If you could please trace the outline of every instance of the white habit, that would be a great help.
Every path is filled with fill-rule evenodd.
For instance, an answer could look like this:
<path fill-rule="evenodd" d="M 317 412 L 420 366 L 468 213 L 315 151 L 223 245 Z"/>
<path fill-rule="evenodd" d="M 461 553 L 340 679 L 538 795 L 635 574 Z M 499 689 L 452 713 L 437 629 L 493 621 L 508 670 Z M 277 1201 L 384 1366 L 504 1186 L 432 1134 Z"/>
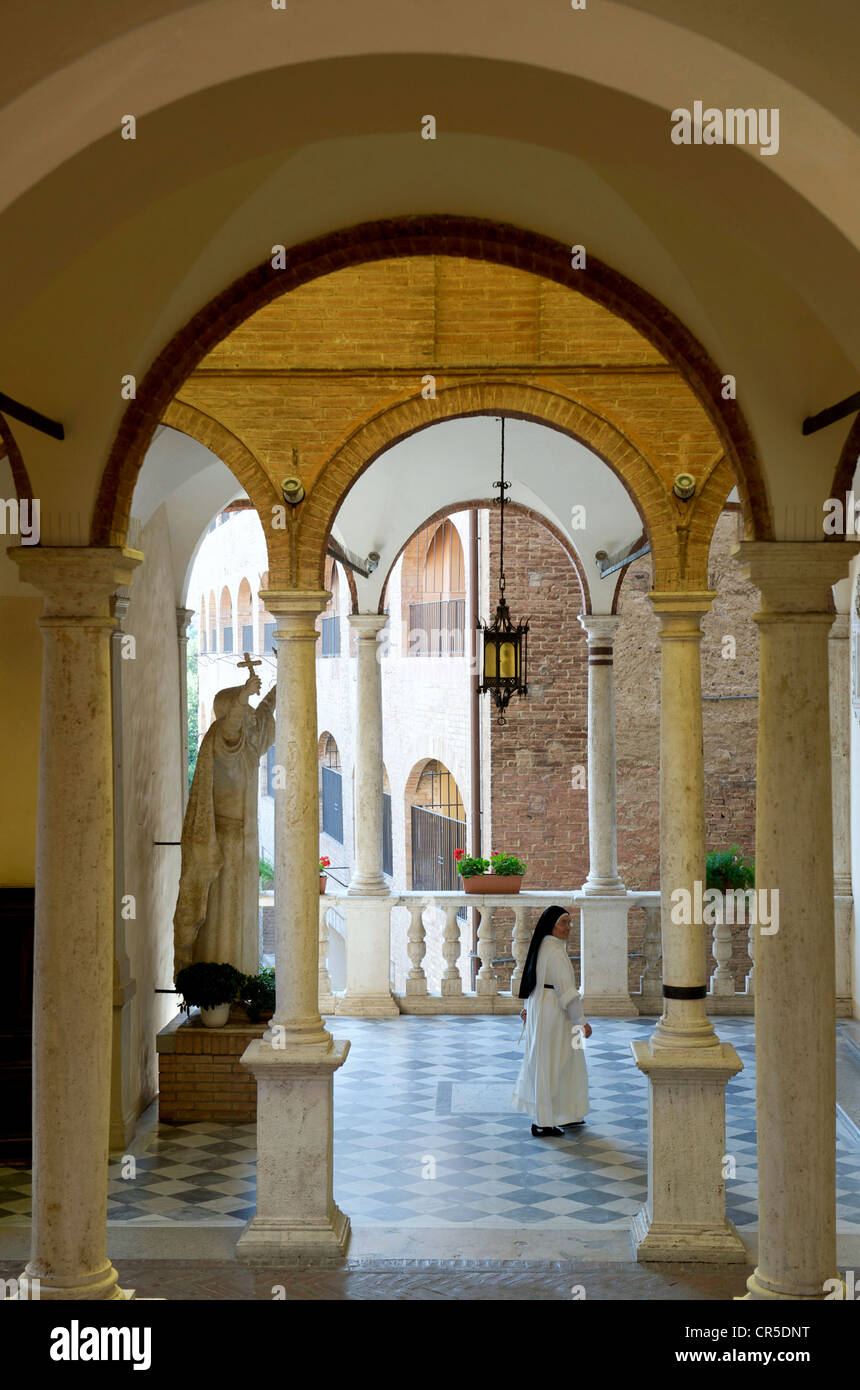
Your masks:
<path fill-rule="evenodd" d="M 585 1022 L 575 976 L 563 939 L 550 935 L 543 940 L 538 953 L 535 989 L 525 1003 L 527 1015 L 524 1038 L 525 1052 L 511 1101 L 511 1108 L 527 1113 L 538 1127 L 562 1126 L 583 1119 L 589 1109 L 587 1069 L 581 1035 L 574 1030 Z"/>

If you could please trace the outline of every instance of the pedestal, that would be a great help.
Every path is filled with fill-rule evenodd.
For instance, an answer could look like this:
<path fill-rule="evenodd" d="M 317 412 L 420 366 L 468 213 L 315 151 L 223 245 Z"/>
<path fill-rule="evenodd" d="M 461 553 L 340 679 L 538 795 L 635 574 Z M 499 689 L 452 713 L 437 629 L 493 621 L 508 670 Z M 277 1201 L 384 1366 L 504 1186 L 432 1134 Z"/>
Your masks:
<path fill-rule="evenodd" d="M 631 1046 L 637 1067 L 647 1075 L 649 1086 L 649 1162 L 647 1203 L 633 1219 L 631 1234 L 638 1261 L 741 1263 L 749 1258 L 734 1225 L 725 1217 L 725 1089 L 727 1081 L 743 1068 L 735 1049 L 724 1043 L 708 1048 L 652 1050 L 649 1041 L 632 1042 Z"/>
<path fill-rule="evenodd" d="M 581 989 L 585 1013 L 608 1017 L 638 1017 L 638 1011 L 629 994 L 628 981 L 628 900 L 625 892 L 621 898 L 613 895 L 606 898 L 585 895 L 579 899 L 581 918 Z"/>
<path fill-rule="evenodd" d="M 350 1222 L 333 1199 L 333 1074 L 345 1061 L 351 1043 L 342 1039 L 320 1056 L 321 1048 L 308 1047 L 279 1050 L 266 1040 L 250 1044 L 241 1061 L 256 1076 L 258 1093 L 257 1149 L 257 1212 L 238 1239 L 237 1258 L 246 1263 L 283 1267 L 340 1263 L 349 1244 Z"/>
<path fill-rule="evenodd" d="M 343 997 L 336 1002 L 337 1015 L 383 1018 L 399 1017 L 399 1010 L 390 990 L 390 898 L 356 898 L 344 897 L 341 901 L 346 920 L 346 987 Z"/>

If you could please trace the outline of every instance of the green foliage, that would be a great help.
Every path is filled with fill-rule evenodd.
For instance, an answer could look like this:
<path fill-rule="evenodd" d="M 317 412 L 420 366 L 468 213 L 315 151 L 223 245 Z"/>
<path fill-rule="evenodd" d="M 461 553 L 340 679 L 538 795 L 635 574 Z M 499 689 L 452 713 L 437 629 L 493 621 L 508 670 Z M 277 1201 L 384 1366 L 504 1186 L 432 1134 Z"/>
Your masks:
<path fill-rule="evenodd" d="M 490 873 L 502 876 L 523 876 L 527 867 L 526 863 L 512 854 L 496 853 L 490 856 Z"/>
<path fill-rule="evenodd" d="M 274 867 L 266 860 L 264 856 L 260 856 L 259 861 L 259 876 L 262 884 L 269 885 L 274 884 Z"/>
<path fill-rule="evenodd" d="M 188 637 L 186 652 L 187 676 L 188 761 L 188 785 L 190 790 L 196 765 L 198 749 L 199 725 L 198 649 L 198 634 L 195 629 Z M 198 615 L 198 622 L 202 621 L 202 615 Z"/>
<path fill-rule="evenodd" d="M 455 856 L 458 860 L 457 866 L 459 875 L 463 878 L 467 878 L 484 874 L 487 870 L 489 866 L 489 861 L 479 857 L 464 855 L 458 857 L 455 853 Z"/>
<path fill-rule="evenodd" d="M 729 849 L 708 852 L 706 862 L 706 889 L 715 888 L 722 892 L 734 889 L 747 889 L 753 887 L 755 882 L 754 861 L 742 856 L 737 845 L 733 845 Z"/>
<path fill-rule="evenodd" d="M 254 976 L 246 976 L 239 992 L 251 1022 L 257 1022 L 262 1012 L 272 1013 L 275 1007 L 275 972 L 271 967 L 264 967 Z"/>
<path fill-rule="evenodd" d="M 191 1006 L 210 1008 L 221 1004 L 235 1002 L 245 979 L 244 975 L 228 963 L 195 962 L 181 970 L 176 978 L 176 990 L 182 997 L 182 1008 L 187 1014 Z"/>
<path fill-rule="evenodd" d="M 468 855 L 460 851 L 455 851 L 455 857 L 459 874 L 463 878 L 482 875 L 489 871 L 500 876 L 520 876 L 524 874 L 527 866 L 525 862 L 513 855 L 501 853 L 492 853 L 489 859 Z"/>

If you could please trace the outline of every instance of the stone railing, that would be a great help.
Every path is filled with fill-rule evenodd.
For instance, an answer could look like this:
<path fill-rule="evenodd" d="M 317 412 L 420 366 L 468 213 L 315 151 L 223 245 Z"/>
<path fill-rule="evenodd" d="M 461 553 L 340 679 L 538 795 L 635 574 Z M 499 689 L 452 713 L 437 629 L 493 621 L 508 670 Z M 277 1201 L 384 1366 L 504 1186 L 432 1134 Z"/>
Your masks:
<path fill-rule="evenodd" d="M 319 931 L 319 998 L 322 1012 L 359 1016 L 393 1017 L 400 1013 L 519 1013 L 518 989 L 536 913 L 553 902 L 570 909 L 574 921 L 570 942 L 579 941 L 579 976 L 586 1012 L 596 1016 L 632 1017 L 662 1013 L 662 965 L 659 891 L 640 891 L 609 897 L 590 896 L 579 890 L 546 890 L 507 895 L 482 895 L 459 892 L 406 892 L 375 898 L 328 892 L 320 898 Z M 737 989 L 729 966 L 733 950 L 731 926 L 721 922 L 711 929 L 716 969 L 710 978 L 709 1013 L 752 1013 L 754 1005 L 754 927 L 746 932 L 750 964 L 743 990 Z M 399 907 L 408 913 L 406 949 L 409 962 L 403 990 L 392 991 L 389 976 L 391 912 Z M 495 917 L 500 910 L 514 913 L 511 949 L 513 968 L 509 988 L 501 988 L 494 964 L 499 956 Z M 640 905 L 646 914 L 641 947 L 644 964 L 637 991 L 629 988 L 628 914 Z M 327 965 L 333 927 L 328 918 L 334 909 L 346 943 L 346 989 L 334 992 Z M 427 961 L 428 911 L 436 912 L 443 961 L 438 989 L 430 987 L 425 968 Z M 471 945 L 464 945 L 459 913 L 473 908 L 478 914 L 477 945 L 478 967 L 474 990 L 470 988 Z"/>

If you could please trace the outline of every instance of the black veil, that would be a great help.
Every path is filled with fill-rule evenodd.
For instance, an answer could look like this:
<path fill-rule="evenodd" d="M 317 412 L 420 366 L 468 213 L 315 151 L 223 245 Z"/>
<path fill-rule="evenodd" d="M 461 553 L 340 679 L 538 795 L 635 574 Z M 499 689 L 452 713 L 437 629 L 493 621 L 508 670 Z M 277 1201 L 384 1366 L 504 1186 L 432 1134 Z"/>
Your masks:
<path fill-rule="evenodd" d="M 558 906 L 550 906 L 543 911 L 535 927 L 524 967 L 519 989 L 519 998 L 524 999 L 528 998 L 535 988 L 537 958 L 540 947 L 544 939 L 551 934 L 556 923 L 569 910 Z"/>

